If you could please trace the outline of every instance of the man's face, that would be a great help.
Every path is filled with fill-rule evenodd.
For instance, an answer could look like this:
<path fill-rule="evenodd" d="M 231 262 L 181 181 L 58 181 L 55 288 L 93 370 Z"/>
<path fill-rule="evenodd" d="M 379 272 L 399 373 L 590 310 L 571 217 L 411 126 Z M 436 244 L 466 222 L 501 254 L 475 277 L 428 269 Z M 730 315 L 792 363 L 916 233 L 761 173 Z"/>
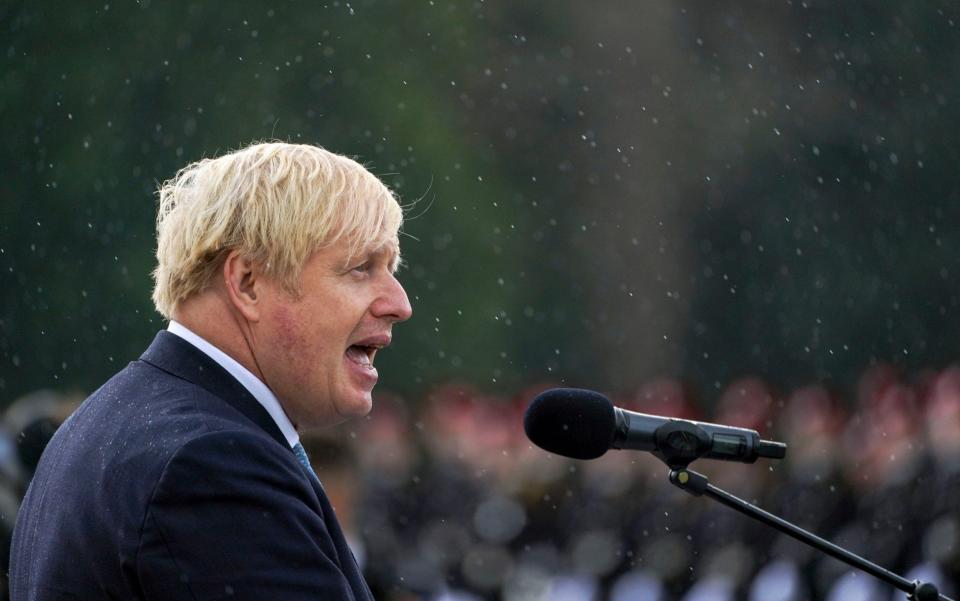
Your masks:
<path fill-rule="evenodd" d="M 397 265 L 397 248 L 391 245 L 365 252 L 350 260 L 346 242 L 341 242 L 313 253 L 303 269 L 300 298 L 293 298 L 272 281 L 265 282 L 262 319 L 254 331 L 255 354 L 259 369 L 266 383 L 275 393 L 291 420 L 298 429 L 331 425 L 350 417 L 367 415 L 372 406 L 371 394 L 378 377 L 373 361 L 378 349 L 390 344 L 392 324 L 411 317 L 412 310 L 404 290 L 393 274 Z"/>

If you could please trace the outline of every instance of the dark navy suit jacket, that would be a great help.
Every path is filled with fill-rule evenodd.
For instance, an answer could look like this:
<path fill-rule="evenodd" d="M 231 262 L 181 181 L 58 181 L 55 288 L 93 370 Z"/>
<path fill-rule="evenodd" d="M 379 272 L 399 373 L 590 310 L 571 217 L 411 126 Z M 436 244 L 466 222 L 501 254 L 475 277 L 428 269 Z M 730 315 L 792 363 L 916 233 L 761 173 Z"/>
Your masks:
<path fill-rule="evenodd" d="M 44 453 L 17 518 L 11 555 L 10 582 L 12 600 L 180 600 L 235 599 L 265 601 L 342 600 L 368 601 L 372 598 L 321 486 L 301 467 L 272 418 L 240 383 L 204 353 L 177 336 L 163 330 L 143 355 L 90 396 L 58 431 Z"/>

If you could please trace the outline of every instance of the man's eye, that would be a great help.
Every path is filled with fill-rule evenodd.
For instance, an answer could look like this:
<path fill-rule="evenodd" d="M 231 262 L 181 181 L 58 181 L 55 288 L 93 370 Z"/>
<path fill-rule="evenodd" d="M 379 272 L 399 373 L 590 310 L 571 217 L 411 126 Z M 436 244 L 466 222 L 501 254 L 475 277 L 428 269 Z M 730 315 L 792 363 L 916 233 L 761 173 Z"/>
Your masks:
<path fill-rule="evenodd" d="M 364 263 L 356 266 L 351 269 L 351 271 L 357 273 L 362 274 L 366 274 L 370 269 L 370 265 L 368 261 Z"/>

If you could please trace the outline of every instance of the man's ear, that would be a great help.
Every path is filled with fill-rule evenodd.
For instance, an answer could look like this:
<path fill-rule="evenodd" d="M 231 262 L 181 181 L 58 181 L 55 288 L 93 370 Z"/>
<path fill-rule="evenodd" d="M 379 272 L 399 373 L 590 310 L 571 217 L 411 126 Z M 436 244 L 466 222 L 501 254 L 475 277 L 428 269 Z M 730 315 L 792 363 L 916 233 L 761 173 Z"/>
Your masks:
<path fill-rule="evenodd" d="M 223 275 L 227 293 L 233 307 L 243 315 L 248 321 L 255 322 L 259 321 L 261 317 L 262 306 L 261 302 L 263 282 L 263 276 L 257 263 L 245 257 L 238 250 L 232 250 L 227 256 L 223 265 Z"/>

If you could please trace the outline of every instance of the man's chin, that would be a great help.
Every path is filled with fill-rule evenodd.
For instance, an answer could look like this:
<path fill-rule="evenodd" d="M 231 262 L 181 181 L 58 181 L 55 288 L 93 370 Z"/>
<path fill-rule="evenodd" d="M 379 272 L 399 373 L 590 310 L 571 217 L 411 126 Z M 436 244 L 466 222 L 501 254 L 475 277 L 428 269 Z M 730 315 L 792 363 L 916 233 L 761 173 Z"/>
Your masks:
<path fill-rule="evenodd" d="M 359 391 L 353 391 L 350 395 L 343 397 L 340 401 L 335 404 L 338 414 L 342 421 L 364 417 L 369 414 L 372 409 L 372 390 L 363 390 Z"/>
<path fill-rule="evenodd" d="M 372 396 L 370 392 L 358 391 L 353 391 L 348 395 L 339 395 L 332 403 L 328 400 L 324 402 L 325 411 L 307 411 L 295 425 L 298 431 L 329 428 L 350 420 L 361 418 L 369 414 L 372 408 Z"/>

